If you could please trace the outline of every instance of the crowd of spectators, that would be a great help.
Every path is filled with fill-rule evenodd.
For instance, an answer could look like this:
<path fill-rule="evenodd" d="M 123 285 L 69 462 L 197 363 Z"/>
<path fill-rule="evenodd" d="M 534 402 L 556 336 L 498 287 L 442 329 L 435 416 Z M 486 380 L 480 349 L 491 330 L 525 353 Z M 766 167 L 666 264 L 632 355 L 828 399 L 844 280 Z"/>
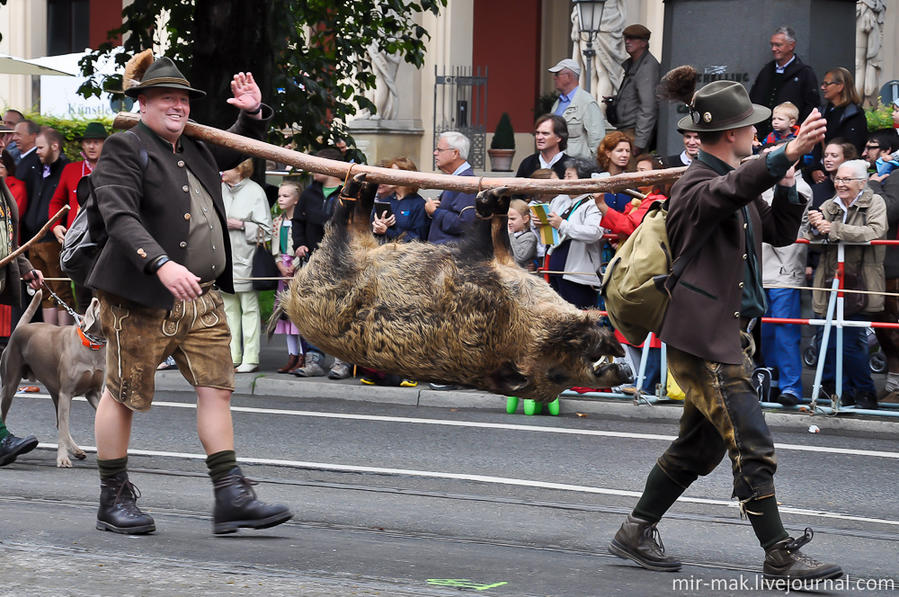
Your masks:
<path fill-rule="evenodd" d="M 769 39 L 773 59 L 761 69 L 750 88 L 752 101 L 772 108 L 772 120 L 757 127 L 756 151 L 761 154 L 793 137 L 800 123 L 816 107 L 827 119 L 826 142 L 802 159 L 796 168 L 797 192 L 810 205 L 800 235 L 814 241 L 811 246 L 763 247 L 763 273 L 769 317 L 800 317 L 803 286 L 830 287 L 836 266 L 836 241 L 857 242 L 899 237 L 899 137 L 895 128 L 869 132 L 851 72 L 835 66 L 821 77 L 795 53 L 796 39 L 791 27 L 778 27 Z M 559 96 L 550 110 L 534 122 L 535 151 L 521 160 L 515 176 L 539 178 L 591 178 L 690 165 L 700 155 L 701 143 L 698 133 L 681 130 L 683 151 L 665 156 L 656 154 L 659 62 L 649 51 L 650 30 L 635 23 L 622 32 L 628 58 L 623 64 L 624 78 L 604 111 L 594 97 L 579 87 L 580 65 L 565 58 L 549 69 Z M 268 242 L 283 277 L 290 277 L 317 248 L 335 208 L 342 180 L 316 172 L 305 186 L 288 179 L 278 188 L 275 220 L 262 187 L 251 180 L 251 160 L 221 174 L 235 278 L 235 294 L 225 296 L 236 373 L 258 370 L 261 321 L 257 293 L 250 284 L 252 256 L 258 245 Z M 560 296 L 580 308 L 602 306 L 597 293 L 600 274 L 618 243 L 632 234 L 651 205 L 668 198 L 670 184 L 610 193 L 516 197 L 510 207 L 507 232 L 516 262 L 526 269 L 542 273 Z M 54 129 L 40 127 L 16 110 L 6 111 L 0 131 L 0 175 L 20 208 L 23 240 L 34 234 L 61 205 L 71 205 L 72 213 L 30 249 L 30 259 L 50 277 L 62 277 L 58 267 L 59 246 L 87 190 L 78 184 L 92 173 L 107 133 L 100 123 L 91 123 L 82 139 L 82 161 L 70 162 L 62 151 L 63 139 Z M 379 242 L 457 243 L 475 218 L 474 195 L 450 190 L 426 199 L 415 186 L 381 185 L 370 218 L 372 232 Z M 879 400 L 899 401 L 899 330 L 876 330 L 889 368 L 885 392 L 877 396 L 867 364 L 868 342 L 864 327 L 844 328 L 844 402 L 875 409 Z M 794 406 L 802 396 L 800 333 L 798 326 L 765 324 L 761 328 L 757 365 L 769 368 L 778 382 L 773 398 Z M 855 245 L 846 248 L 846 286 L 876 292 L 899 293 L 899 251 L 881 246 Z M 287 340 L 287 361 L 278 373 L 341 379 L 353 376 L 353 365 L 327 355 L 303 339 L 295 326 L 285 318 L 274 329 Z M 452 176 L 475 176 L 468 158 L 471 141 L 458 131 L 440 133 L 433 154 L 436 169 Z M 846 319 L 899 322 L 899 297 L 857 294 L 846 299 Z M 365 154 L 345 142 L 316 152 L 317 157 L 363 163 Z M 658 339 L 652 339 L 642 391 L 653 392 L 660 376 Z M 83 309 L 90 290 L 51 281 L 55 294 Z M 412 386 L 416 382 L 374 371 L 362 371 L 363 382 Z M 72 323 L 66 312 L 47 297 L 42 319 L 62 325 Z M 824 376 L 825 387 L 832 392 L 835 375 L 834 341 L 830 340 Z M 381 161 L 380 166 L 417 172 L 417 164 L 400 155 Z M 816 289 L 810 307 L 820 317 L 826 312 L 829 293 Z M 635 369 L 643 346 L 626 346 Z M 892 113 L 899 127 L 899 102 Z M 764 196 L 770 203 L 773 189 Z"/>

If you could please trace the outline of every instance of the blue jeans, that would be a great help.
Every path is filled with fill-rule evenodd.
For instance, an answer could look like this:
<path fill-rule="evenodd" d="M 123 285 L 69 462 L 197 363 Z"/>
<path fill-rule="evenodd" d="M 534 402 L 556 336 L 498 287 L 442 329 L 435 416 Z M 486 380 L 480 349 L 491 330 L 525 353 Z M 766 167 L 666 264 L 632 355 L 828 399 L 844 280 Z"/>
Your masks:
<path fill-rule="evenodd" d="M 801 352 L 801 328 L 797 325 L 763 323 L 761 329 L 762 356 L 765 366 L 776 370 L 778 374 L 780 392 L 791 394 L 798 398 L 802 396 L 802 388 L 801 375 L 802 371 Z M 766 289 L 768 305 L 766 317 L 787 318 L 800 318 L 800 291 L 793 289 Z"/>
<path fill-rule="evenodd" d="M 840 395 L 844 397 L 849 396 L 853 397 L 861 393 L 876 395 L 876 390 L 871 375 L 869 364 L 869 352 L 866 327 L 843 327 L 843 390 Z M 836 327 L 831 329 L 825 361 L 822 383 L 835 383 L 836 360 Z M 859 313 L 845 318 L 846 320 L 865 321 L 871 320 L 871 314 Z"/>

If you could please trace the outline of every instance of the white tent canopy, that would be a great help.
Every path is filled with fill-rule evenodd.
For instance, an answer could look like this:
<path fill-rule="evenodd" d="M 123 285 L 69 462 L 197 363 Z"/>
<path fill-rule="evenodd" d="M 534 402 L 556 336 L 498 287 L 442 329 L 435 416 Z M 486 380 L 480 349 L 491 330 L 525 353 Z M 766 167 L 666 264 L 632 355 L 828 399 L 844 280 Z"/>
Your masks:
<path fill-rule="evenodd" d="M 12 56 L 5 54 L 0 54 L 0 74 L 38 75 L 55 76 L 74 76 L 74 73 L 61 70 L 42 64 L 46 59 L 37 59 L 31 60 Z"/>

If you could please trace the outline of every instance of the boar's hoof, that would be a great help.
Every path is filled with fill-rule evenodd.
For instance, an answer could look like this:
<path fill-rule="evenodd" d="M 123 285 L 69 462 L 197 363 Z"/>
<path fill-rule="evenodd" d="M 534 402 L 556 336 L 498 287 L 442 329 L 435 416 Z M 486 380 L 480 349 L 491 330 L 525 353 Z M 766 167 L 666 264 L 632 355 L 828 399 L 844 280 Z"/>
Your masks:
<path fill-rule="evenodd" d="M 497 187 L 497 188 L 481 191 L 476 198 L 476 212 L 479 217 L 483 219 L 488 219 L 497 214 L 507 214 L 510 200 L 507 187 Z"/>

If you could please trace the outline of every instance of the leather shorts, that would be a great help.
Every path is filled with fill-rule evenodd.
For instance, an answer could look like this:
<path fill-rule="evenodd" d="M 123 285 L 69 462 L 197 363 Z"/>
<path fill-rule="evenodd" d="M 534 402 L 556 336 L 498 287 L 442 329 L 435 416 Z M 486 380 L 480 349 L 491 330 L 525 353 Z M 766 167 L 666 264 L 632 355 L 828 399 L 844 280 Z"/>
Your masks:
<path fill-rule="evenodd" d="M 678 436 L 658 461 L 659 465 L 672 480 L 686 489 L 699 475 L 707 475 L 715 469 L 726 454 L 730 457 L 734 481 L 733 495 L 742 500 L 763 498 L 774 494 L 773 476 L 777 466 L 772 438 L 761 409 L 758 397 L 751 384 L 753 342 L 749 334 L 741 331 L 741 339 L 744 350 L 744 363 L 736 365 L 708 361 L 668 346 L 668 366 L 674 378 L 685 393 L 684 410 Z"/>
<path fill-rule="evenodd" d="M 209 387 L 228 390 L 234 389 L 234 374 L 230 351 L 230 333 L 219 291 L 210 284 L 203 286 L 203 294 L 196 299 L 183 301 L 176 300 L 171 310 L 149 308 L 99 290 L 101 327 L 107 340 L 106 362 L 106 386 L 114 399 L 133 410 L 142 411 L 150 408 L 155 390 L 156 367 L 169 356 L 173 357 L 183 377 L 195 387 Z"/>

